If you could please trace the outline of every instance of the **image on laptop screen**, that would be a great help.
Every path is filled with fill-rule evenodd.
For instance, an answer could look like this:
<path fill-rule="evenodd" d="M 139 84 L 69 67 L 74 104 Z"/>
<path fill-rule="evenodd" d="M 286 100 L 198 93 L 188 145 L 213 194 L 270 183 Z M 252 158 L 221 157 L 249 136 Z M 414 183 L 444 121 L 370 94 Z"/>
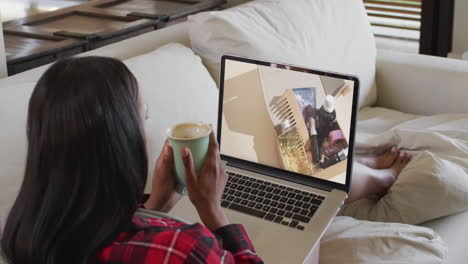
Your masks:
<path fill-rule="evenodd" d="M 269 63 L 265 65 L 226 59 L 224 69 L 224 92 L 222 100 L 223 108 L 221 130 L 221 154 L 326 180 L 342 184 L 346 184 L 346 176 L 348 145 L 350 136 L 354 81 L 315 74 L 309 70 Z"/>

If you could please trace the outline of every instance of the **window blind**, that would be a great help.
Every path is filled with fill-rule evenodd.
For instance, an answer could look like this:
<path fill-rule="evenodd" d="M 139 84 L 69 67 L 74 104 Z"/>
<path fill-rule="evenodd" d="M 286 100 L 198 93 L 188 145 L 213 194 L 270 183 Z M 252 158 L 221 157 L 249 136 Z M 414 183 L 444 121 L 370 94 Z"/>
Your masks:
<path fill-rule="evenodd" d="M 371 24 L 375 35 L 377 36 L 419 41 L 420 37 L 421 20 L 422 0 L 363 0 Z"/>

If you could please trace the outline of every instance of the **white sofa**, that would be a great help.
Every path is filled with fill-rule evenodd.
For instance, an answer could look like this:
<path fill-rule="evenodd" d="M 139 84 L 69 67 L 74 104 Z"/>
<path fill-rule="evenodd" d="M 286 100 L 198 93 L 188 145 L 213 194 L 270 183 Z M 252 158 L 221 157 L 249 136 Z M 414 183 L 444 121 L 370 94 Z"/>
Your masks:
<path fill-rule="evenodd" d="M 377 74 L 378 99 L 374 107 L 385 107 L 408 113 L 422 115 L 427 114 L 450 113 L 468 113 L 468 105 L 465 100 L 468 96 L 468 63 L 449 59 L 425 56 L 405 54 L 379 50 L 377 56 Z M 188 23 L 182 23 L 130 39 L 79 55 L 81 56 L 94 55 L 114 57 L 123 60 L 147 53 L 165 44 L 172 42 L 180 43 L 188 47 L 192 46 L 188 34 Z M 465 263 L 468 255 L 464 241 L 468 235 L 468 229 L 466 225 L 468 221 L 468 211 L 460 214 L 441 218 L 422 225 L 432 228 L 442 236 L 449 249 L 446 263 Z M 0 80 L 0 96 L 19 83 L 35 83 L 48 66 L 47 65 L 17 75 Z M 11 194 L 9 198 L 14 200 L 14 194 L 17 190 L 20 180 L 13 180 L 11 185 L 2 185 L 0 192 L 7 192 Z M 0 149 L 4 154 L 10 151 L 0 145 Z M 0 201 L 0 204 L 11 203 L 11 201 Z M 4 180 L 10 175 L 0 175 Z M 201 93 L 199 100 L 204 100 Z M 151 97 L 145 99 L 151 102 Z M 25 131 L 18 131 L 19 134 Z"/>
<path fill-rule="evenodd" d="M 0 55 L 3 55 L 1 56 L 0 57 L 0 78 L 3 78 L 7 76 L 7 72 L 6 57 L 4 43 L 4 39 L 3 34 L 0 34 Z M 0 32 L 3 32 L 3 28 L 1 23 L 0 24 Z M 0 16 L 0 21 L 1 21 L 1 17 Z"/>

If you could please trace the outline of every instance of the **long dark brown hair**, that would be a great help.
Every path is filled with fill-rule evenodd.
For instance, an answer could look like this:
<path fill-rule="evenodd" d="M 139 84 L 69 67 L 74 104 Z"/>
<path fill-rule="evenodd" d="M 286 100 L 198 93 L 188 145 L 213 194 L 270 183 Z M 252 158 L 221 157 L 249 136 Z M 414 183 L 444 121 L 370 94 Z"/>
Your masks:
<path fill-rule="evenodd" d="M 4 230 L 1 245 L 5 257 L 11 263 L 39 263 L 43 264 L 68 263 L 91 263 L 100 249 L 115 238 L 121 232 L 131 226 L 131 219 L 143 194 L 147 173 L 147 160 L 139 99 L 138 85 L 133 75 L 123 63 L 115 59 L 100 57 L 81 57 L 62 60 L 51 66 L 39 80 L 30 99 L 27 125 L 28 151 L 23 183 L 8 217 Z"/>

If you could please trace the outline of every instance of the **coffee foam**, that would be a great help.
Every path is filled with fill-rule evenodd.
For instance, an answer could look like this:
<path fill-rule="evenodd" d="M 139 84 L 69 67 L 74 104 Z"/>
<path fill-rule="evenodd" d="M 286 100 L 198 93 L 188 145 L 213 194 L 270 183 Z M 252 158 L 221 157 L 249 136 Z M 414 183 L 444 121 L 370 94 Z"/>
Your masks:
<path fill-rule="evenodd" d="M 208 125 L 195 123 L 182 123 L 184 124 L 179 124 L 175 126 L 171 129 L 170 136 L 174 138 L 181 139 L 193 139 L 202 137 L 206 136 L 211 132 L 211 128 Z"/>

